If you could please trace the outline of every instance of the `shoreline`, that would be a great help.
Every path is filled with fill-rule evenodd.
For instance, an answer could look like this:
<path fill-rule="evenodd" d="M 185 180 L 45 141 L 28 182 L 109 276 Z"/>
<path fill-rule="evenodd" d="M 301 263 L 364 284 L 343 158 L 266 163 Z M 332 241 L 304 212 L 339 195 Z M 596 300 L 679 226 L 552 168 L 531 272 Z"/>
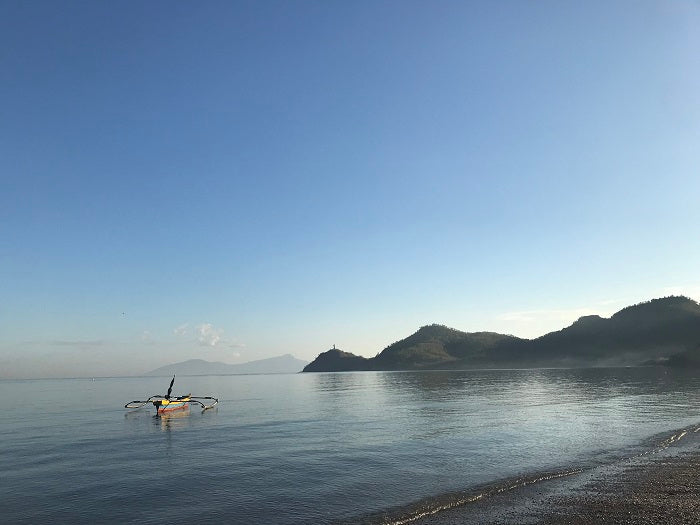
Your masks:
<path fill-rule="evenodd" d="M 700 424 L 695 424 L 660 441 L 651 449 L 636 456 L 620 459 L 611 463 L 516 484 L 503 490 L 486 490 L 454 506 L 373 523 L 412 525 L 587 525 L 606 523 L 628 525 L 664 523 L 670 525 L 700 523 Z"/>
<path fill-rule="evenodd" d="M 586 485 L 581 491 L 554 499 L 556 508 L 535 522 L 544 525 L 566 524 L 583 525 L 598 523 L 632 524 L 662 523 L 670 525 L 700 523 L 700 447 L 671 457 L 661 457 L 644 465 L 635 465 L 628 468 L 622 475 L 594 481 Z"/>

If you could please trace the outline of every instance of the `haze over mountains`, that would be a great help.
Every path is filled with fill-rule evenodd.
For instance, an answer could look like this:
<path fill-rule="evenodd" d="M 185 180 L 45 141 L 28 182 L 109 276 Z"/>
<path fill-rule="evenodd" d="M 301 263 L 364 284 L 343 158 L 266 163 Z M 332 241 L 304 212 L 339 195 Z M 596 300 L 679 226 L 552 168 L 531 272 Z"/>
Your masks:
<path fill-rule="evenodd" d="M 682 296 L 657 299 L 625 308 L 606 319 L 595 315 L 582 317 L 568 327 L 531 340 L 490 332 L 467 333 L 437 324 L 422 327 L 416 333 L 387 347 L 373 358 L 366 358 L 335 349 L 322 353 L 311 363 L 304 368 L 305 372 L 372 370 L 388 370 L 561 367 L 608 366 L 632 366 L 654 364 L 677 366 L 700 366 L 700 305 L 692 300 Z"/>
<path fill-rule="evenodd" d="M 211 362 L 199 359 L 193 359 L 182 362 L 166 365 L 150 371 L 143 375 L 148 376 L 195 375 L 221 375 L 254 374 L 296 373 L 301 371 L 308 362 L 296 358 L 289 353 L 281 356 L 238 364 L 229 364 L 218 362 Z"/>

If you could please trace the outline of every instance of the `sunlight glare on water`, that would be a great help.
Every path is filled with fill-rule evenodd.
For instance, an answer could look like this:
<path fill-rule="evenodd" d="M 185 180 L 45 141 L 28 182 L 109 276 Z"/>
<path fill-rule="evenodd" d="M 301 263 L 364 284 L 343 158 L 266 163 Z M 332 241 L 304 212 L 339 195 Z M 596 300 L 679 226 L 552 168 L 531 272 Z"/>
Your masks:
<path fill-rule="evenodd" d="M 203 413 L 196 408 L 166 417 L 154 416 L 154 409 L 123 410 L 125 402 L 165 392 L 168 378 L 108 378 L 95 380 L 37 380 L 0 382 L 2 398 L 14 400 L 5 410 L 0 436 L 4 445 L 0 465 L 3 474 L 1 498 L 4 519 L 12 523 L 87 522 L 190 523 L 325 523 L 347 520 L 495 480 L 544 470 L 596 464 L 629 452 L 651 435 L 699 422 L 700 380 L 692 375 L 659 368 L 622 369 L 388 372 L 229 376 L 177 377 L 173 393 L 219 396 L 219 407 Z"/>

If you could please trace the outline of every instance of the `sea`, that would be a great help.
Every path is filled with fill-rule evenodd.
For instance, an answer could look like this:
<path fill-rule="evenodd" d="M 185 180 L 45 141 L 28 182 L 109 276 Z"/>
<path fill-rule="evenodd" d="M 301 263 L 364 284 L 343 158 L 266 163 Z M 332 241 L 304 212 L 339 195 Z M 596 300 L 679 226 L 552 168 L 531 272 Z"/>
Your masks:
<path fill-rule="evenodd" d="M 124 404 L 166 392 L 171 377 L 132 377 L 0 381 L 0 398 L 4 400 L 0 431 L 0 520 L 4 523 L 170 523 L 296 524 L 407 523 L 485 485 L 509 487 L 514 479 L 535 481 L 645 453 L 677 430 L 700 423 L 700 374 L 663 368 L 629 368 L 329 373 L 274 375 L 177 376 L 172 393 L 218 397 L 218 407 L 203 412 L 195 407 L 169 416 L 157 416 L 152 406 L 129 411 Z"/>

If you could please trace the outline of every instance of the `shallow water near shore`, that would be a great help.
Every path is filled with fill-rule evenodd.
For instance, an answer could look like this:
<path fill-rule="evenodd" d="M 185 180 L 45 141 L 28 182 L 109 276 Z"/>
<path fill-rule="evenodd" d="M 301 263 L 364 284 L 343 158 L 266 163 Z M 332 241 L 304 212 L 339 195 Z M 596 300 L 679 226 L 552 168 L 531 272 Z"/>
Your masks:
<path fill-rule="evenodd" d="M 272 524 L 382 522 L 411 518 L 418 508 L 434 508 L 443 500 L 501 480 L 526 480 L 592 466 L 650 450 L 657 435 L 700 422 L 700 379 L 694 374 L 660 368 L 621 368 L 613 369 L 457 371 L 177 377 L 174 394 L 215 395 L 221 400 L 217 408 L 203 413 L 195 408 L 168 417 L 154 416 L 154 408 L 129 411 L 122 408 L 126 402 L 166 391 L 170 378 L 108 378 L 100 379 L 0 381 L 0 394 L 8 401 L 0 428 L 3 519 L 11 523 L 87 522 L 152 523 L 259 523 Z"/>

